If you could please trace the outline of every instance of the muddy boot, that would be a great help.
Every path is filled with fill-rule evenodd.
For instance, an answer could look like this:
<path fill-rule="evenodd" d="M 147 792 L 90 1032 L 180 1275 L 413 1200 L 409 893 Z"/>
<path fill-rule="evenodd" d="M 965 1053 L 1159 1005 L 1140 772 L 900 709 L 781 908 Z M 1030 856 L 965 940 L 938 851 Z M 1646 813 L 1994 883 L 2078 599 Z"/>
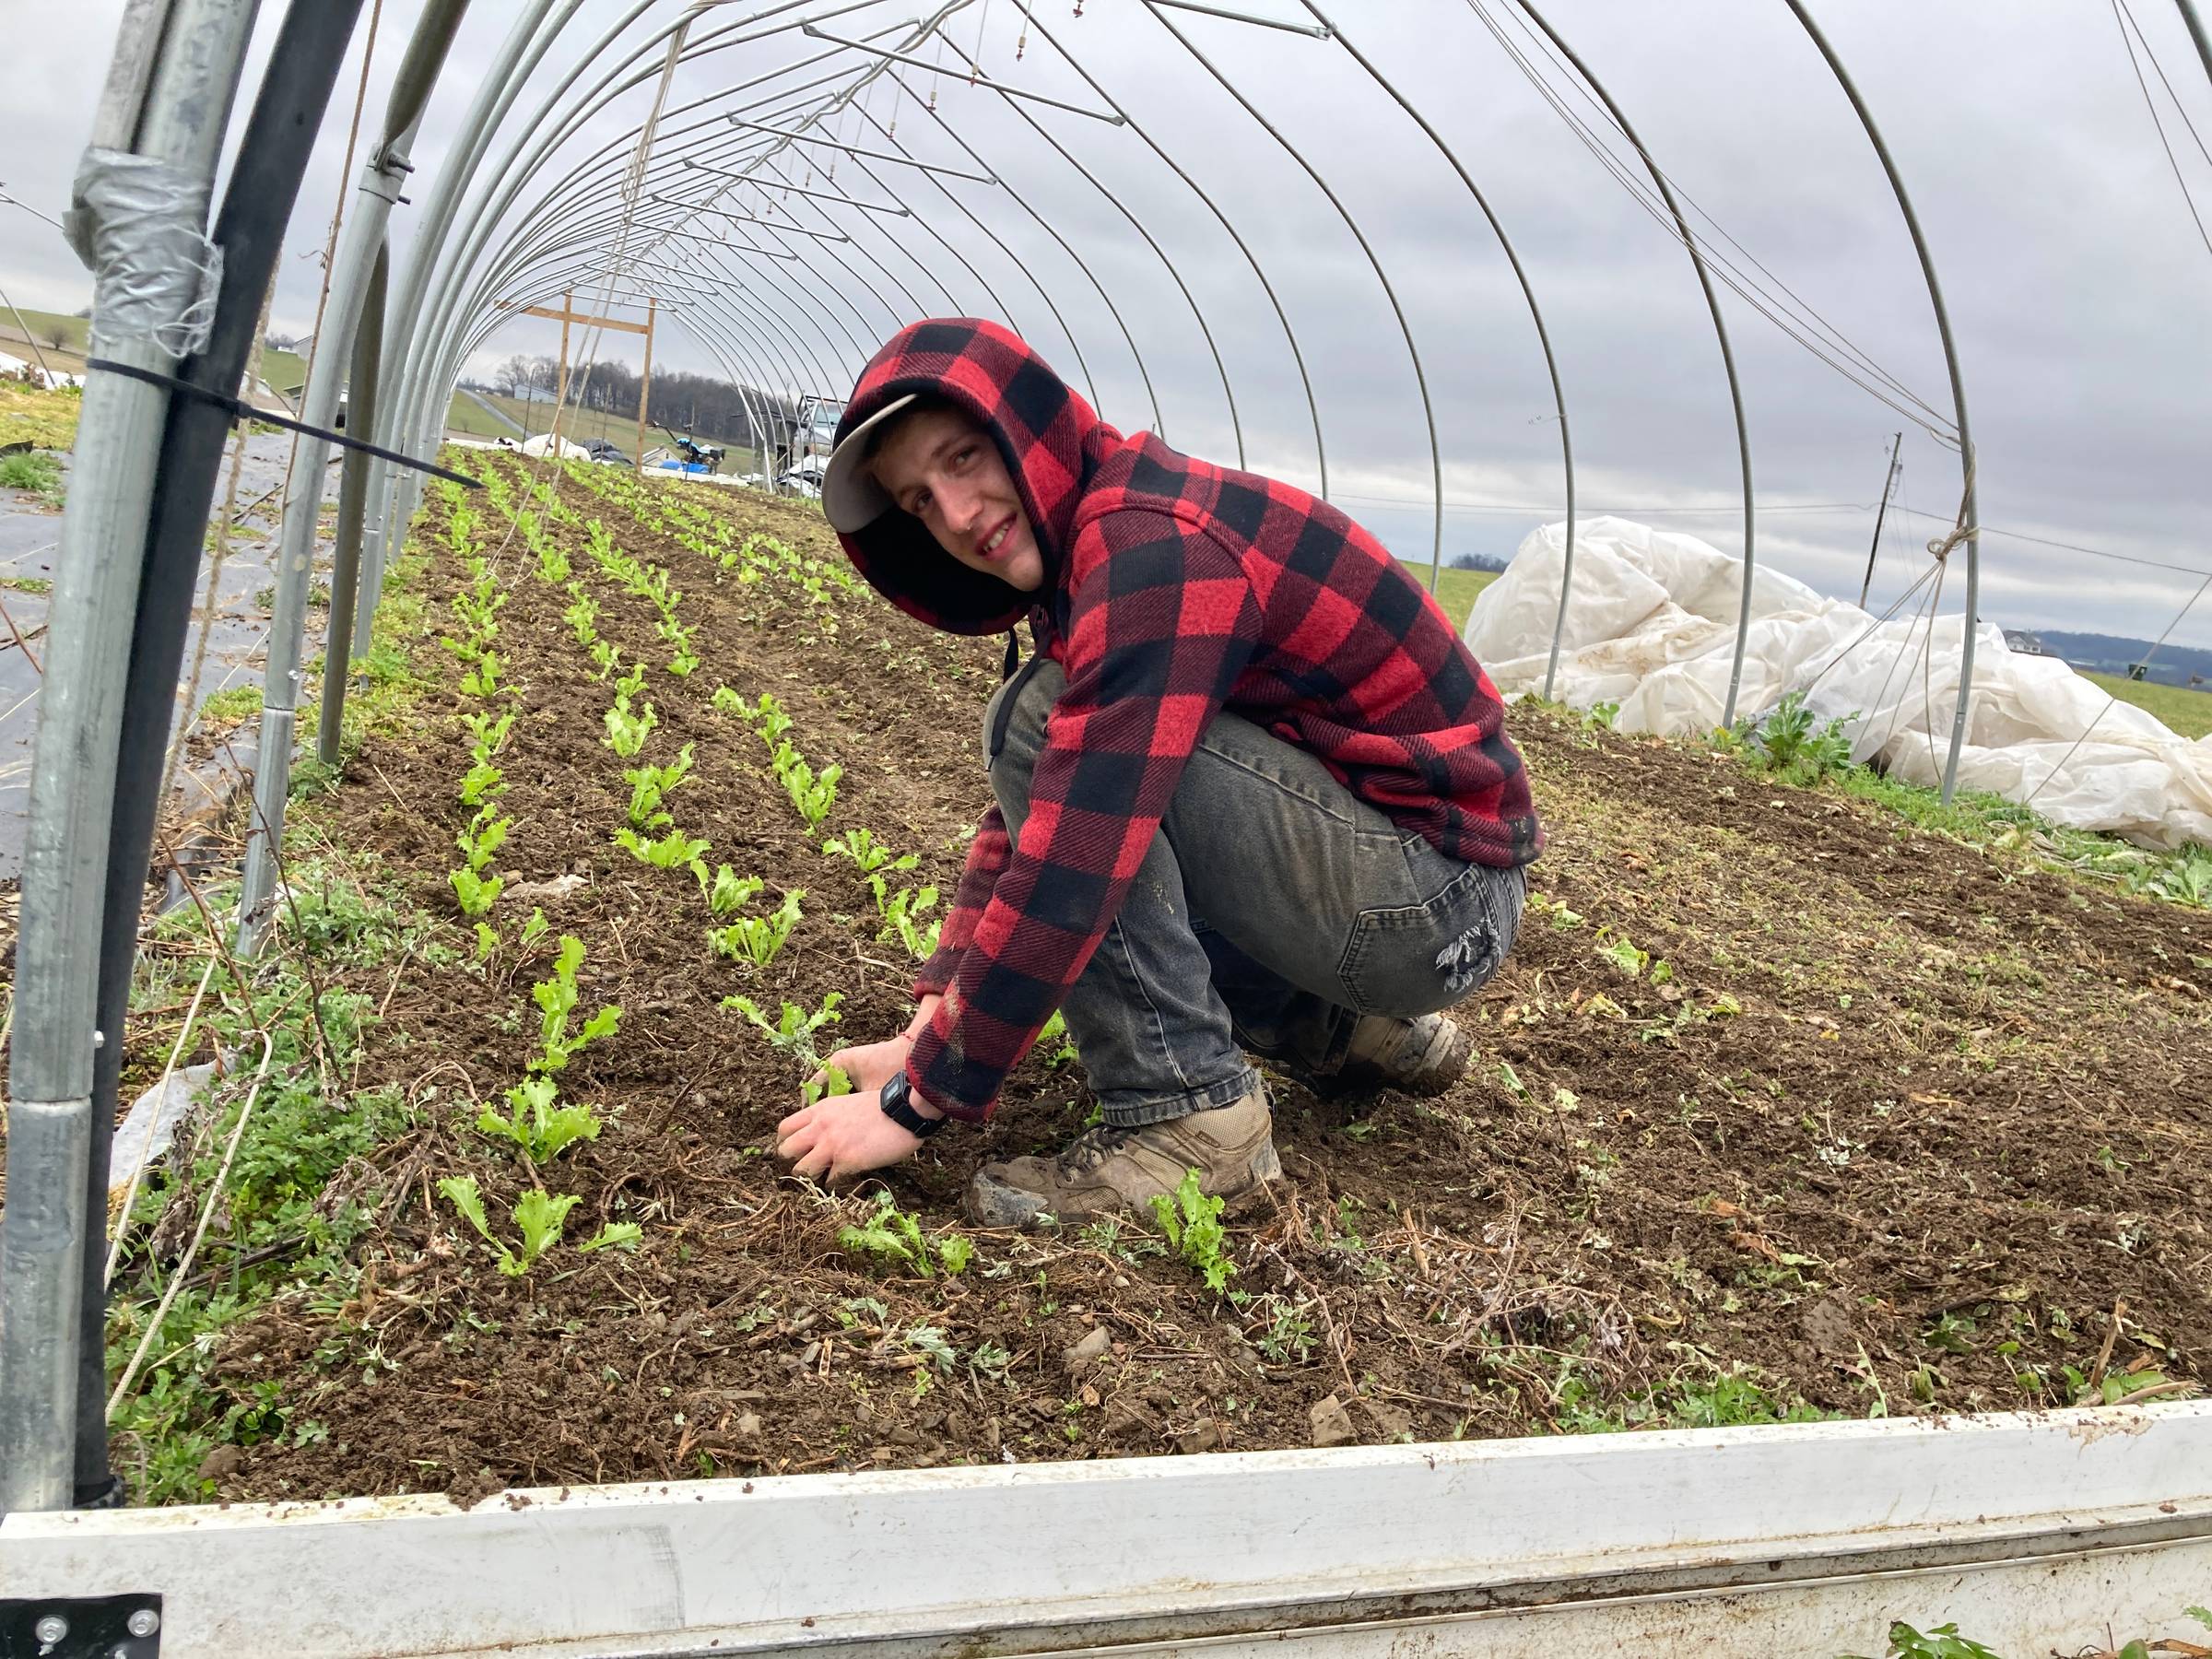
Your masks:
<path fill-rule="evenodd" d="M 1474 1046 L 1473 1037 L 1448 1015 L 1433 1013 L 1408 1019 L 1377 1015 L 1362 1016 L 1356 1021 L 1345 1058 L 1335 1071 L 1318 1075 L 1294 1063 L 1275 1062 L 1323 1100 L 1371 1095 L 1386 1088 L 1429 1097 L 1445 1092 L 1465 1075 Z"/>
<path fill-rule="evenodd" d="M 1145 1215 L 1153 1195 L 1172 1195 L 1189 1169 L 1197 1169 L 1205 1194 L 1235 1200 L 1280 1177 L 1282 1165 L 1271 1141 L 1269 1107 L 1264 1091 L 1257 1088 L 1230 1104 L 1137 1129 L 1101 1124 L 1086 1131 L 1055 1158 L 1025 1157 L 986 1166 L 972 1178 L 967 1192 L 967 1214 L 978 1224 L 993 1227 L 1025 1226 L 1045 1212 L 1065 1223 L 1081 1223 L 1127 1209 Z"/>

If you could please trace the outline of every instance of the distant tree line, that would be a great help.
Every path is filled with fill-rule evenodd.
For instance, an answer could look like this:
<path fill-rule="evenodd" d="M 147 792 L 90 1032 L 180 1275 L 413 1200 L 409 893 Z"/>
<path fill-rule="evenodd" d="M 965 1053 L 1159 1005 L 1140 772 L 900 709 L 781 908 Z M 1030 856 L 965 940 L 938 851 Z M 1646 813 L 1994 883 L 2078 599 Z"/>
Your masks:
<path fill-rule="evenodd" d="M 647 425 L 749 448 L 759 448 L 767 435 L 756 429 L 755 409 L 767 423 L 790 422 L 796 415 L 783 398 L 722 379 L 679 371 L 657 371 L 652 381 Z M 599 360 L 586 373 L 582 365 L 571 364 L 568 406 L 634 422 L 639 411 L 641 375 L 624 363 Z M 559 367 L 554 357 L 515 354 L 500 365 L 481 389 L 517 398 L 551 401 L 559 384 Z M 779 442 L 788 438 L 787 431 L 774 435 Z"/>

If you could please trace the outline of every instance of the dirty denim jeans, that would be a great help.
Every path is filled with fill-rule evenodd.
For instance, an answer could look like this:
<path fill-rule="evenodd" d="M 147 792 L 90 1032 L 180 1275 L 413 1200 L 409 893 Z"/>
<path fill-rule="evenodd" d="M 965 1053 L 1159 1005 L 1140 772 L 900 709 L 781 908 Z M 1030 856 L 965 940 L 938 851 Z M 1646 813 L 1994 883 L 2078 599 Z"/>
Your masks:
<path fill-rule="evenodd" d="M 1109 1124 L 1135 1127 L 1230 1103 L 1260 1084 L 1245 1052 L 1325 1075 L 1341 1064 L 1360 1015 L 1417 1016 L 1455 1005 L 1493 975 L 1512 942 L 1525 896 L 1524 874 L 1456 861 L 1351 794 L 1311 755 L 1225 712 L 1209 724 L 1181 779 L 1167 816 L 1101 944 L 1061 1010 Z M 985 713 L 984 736 L 992 785 L 1010 834 L 1018 839 L 1049 712 L 1066 683 L 1058 664 L 1037 656 L 998 689 Z"/>

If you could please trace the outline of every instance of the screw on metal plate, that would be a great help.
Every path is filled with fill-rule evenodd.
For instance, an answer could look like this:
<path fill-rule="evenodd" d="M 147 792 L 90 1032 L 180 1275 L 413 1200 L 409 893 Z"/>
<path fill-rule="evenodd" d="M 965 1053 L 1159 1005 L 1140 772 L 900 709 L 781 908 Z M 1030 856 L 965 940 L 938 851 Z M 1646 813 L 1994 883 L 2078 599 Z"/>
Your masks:
<path fill-rule="evenodd" d="M 45 1596 L 34 1598 L 0 1597 L 0 1659 L 159 1659 L 162 1619 L 159 1595 L 136 1593 L 101 1597 Z"/>

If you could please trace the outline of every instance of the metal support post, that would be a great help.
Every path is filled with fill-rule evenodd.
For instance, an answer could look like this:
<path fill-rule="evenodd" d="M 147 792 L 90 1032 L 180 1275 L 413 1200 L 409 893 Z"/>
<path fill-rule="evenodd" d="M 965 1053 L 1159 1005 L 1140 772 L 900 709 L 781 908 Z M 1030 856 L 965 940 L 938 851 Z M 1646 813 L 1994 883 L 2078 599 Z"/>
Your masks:
<path fill-rule="evenodd" d="M 302 436 L 293 456 L 279 540 L 255 773 L 237 924 L 236 952 L 251 958 L 267 936 L 280 858 L 302 671 L 302 643 L 324 478 L 330 447 L 326 440 Z M 356 209 L 345 227 L 334 273 L 324 327 L 302 396 L 301 420 L 326 429 L 333 419 L 379 249 L 383 245 L 390 214 L 413 167 L 408 155 L 427 101 L 468 0 L 433 0 L 421 16 L 394 89 L 382 140 L 362 167 Z"/>
<path fill-rule="evenodd" d="M 319 723 L 316 757 L 324 766 L 336 766 L 340 757 L 344 707 L 348 687 L 353 616 L 357 604 L 368 479 L 367 454 L 348 449 L 343 457 Z M 379 242 L 353 351 L 347 394 L 348 429 L 356 432 L 374 430 L 389 266 L 388 244 Z"/>
<path fill-rule="evenodd" d="M 76 447 L 79 483 L 69 493 L 57 562 L 42 711 L 33 759 L 17 960 L 9 1117 L 9 1200 L 0 1225 L 0 1512 L 66 1508 L 73 1502 L 85 1264 L 105 1214 L 85 1205 L 95 1135 L 91 1119 L 97 1049 L 123 1034 L 96 1030 L 100 936 L 108 879 L 119 741 L 149 510 L 170 392 L 117 373 L 92 373 L 83 394 Z M 164 374 L 200 346 L 221 272 L 204 233 L 213 174 L 256 9 L 256 0 L 175 0 L 130 14 L 76 187 L 71 238 L 96 274 L 92 354 Z"/>

